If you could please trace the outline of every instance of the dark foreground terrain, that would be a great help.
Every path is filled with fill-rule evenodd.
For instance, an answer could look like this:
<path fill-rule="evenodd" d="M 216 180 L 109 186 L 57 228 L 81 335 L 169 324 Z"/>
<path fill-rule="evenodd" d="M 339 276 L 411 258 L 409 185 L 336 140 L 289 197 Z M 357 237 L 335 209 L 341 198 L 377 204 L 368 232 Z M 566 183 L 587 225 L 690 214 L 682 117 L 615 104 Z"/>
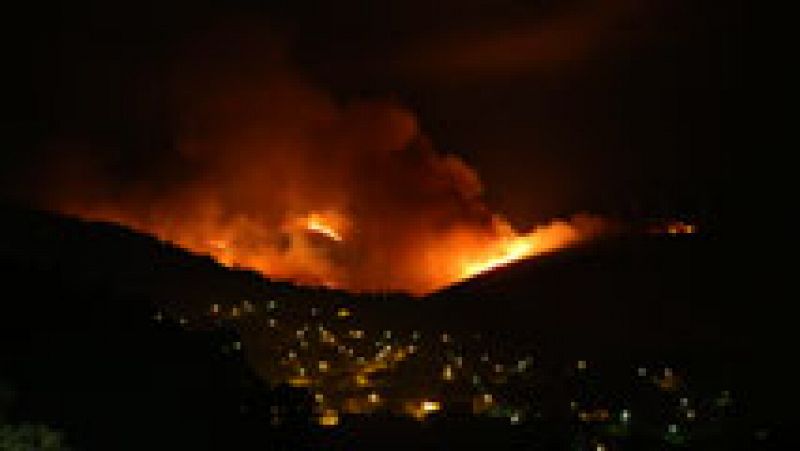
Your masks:
<path fill-rule="evenodd" d="M 0 308 L 0 424 L 7 444 L 13 432 L 42 429 L 27 440 L 49 440 L 54 449 L 586 449 L 770 449 L 791 423 L 785 362 L 787 358 L 765 328 L 770 316 L 751 298 L 740 266 L 726 252 L 727 241 L 704 237 L 641 237 L 611 240 L 490 273 L 418 301 L 402 296 L 353 296 L 269 282 L 250 272 L 226 270 L 209 261 L 122 228 L 7 207 L 0 231 L 0 276 L 4 292 Z M 385 392 L 386 404 L 367 415 L 350 414 L 340 407 L 336 427 L 320 427 L 314 396 L 325 392 L 325 404 L 343 388 L 327 392 L 327 375 L 313 373 L 310 387 L 291 387 L 281 353 L 293 348 L 283 338 L 318 323 L 339 338 L 357 326 L 384 346 L 419 346 L 412 363 L 392 365 L 369 389 Z M 389 408 L 389 394 L 416 391 L 441 400 L 446 407 L 420 421 Z M 493 348 L 492 358 L 505 359 L 496 382 L 480 370 L 484 347 Z M 491 390 L 494 404 L 477 415 L 468 400 L 487 394 Z M 311 368 L 323 354 L 313 346 L 293 364 Z M 535 355 L 535 371 L 509 370 L 527 351 Z M 453 383 L 432 383 L 453 360 L 458 373 Z M 414 334 L 438 338 L 445 331 L 446 344 L 398 339 Z M 333 320 L 335 309 L 346 307 L 352 316 L 346 328 Z M 252 299 L 249 318 L 239 319 L 240 299 Z M 265 302 L 278 299 L 283 303 L 282 318 L 269 311 Z M 277 317 L 280 321 L 271 332 L 260 326 Z M 218 312 L 236 312 L 231 321 Z M 341 362 L 329 357 L 333 371 Z M 482 384 L 470 384 L 480 373 Z"/>

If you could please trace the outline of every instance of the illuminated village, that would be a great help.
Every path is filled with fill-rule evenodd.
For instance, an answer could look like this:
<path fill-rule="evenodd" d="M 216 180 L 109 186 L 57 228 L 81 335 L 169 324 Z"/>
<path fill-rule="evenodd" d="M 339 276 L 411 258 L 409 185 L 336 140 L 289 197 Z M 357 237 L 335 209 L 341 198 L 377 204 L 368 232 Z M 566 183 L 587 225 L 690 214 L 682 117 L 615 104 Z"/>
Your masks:
<path fill-rule="evenodd" d="M 408 418 L 424 424 L 450 418 L 483 418 L 521 429 L 546 427 L 554 421 L 568 424 L 575 442 L 595 450 L 613 449 L 636 436 L 678 447 L 733 425 L 737 417 L 735 395 L 727 386 L 707 387 L 702 392 L 691 385 L 691 375 L 657 358 L 622 367 L 580 359 L 560 362 L 542 361 L 536 347 L 494 334 L 455 334 L 446 330 L 394 329 L 370 324 L 360 318 L 358 307 L 322 296 L 317 301 L 279 298 L 212 303 L 202 312 L 183 311 L 177 320 L 186 330 L 227 328 L 237 331 L 237 338 L 220 346 L 219 353 L 244 356 L 263 378 L 275 386 L 284 384 L 307 391 L 313 400 L 315 420 L 319 427 L 335 429 L 374 415 L 383 418 Z M 695 233 L 696 226 L 677 221 L 649 228 L 651 233 L 674 235 Z M 272 425 L 281 425 L 283 412 L 276 405 L 271 418 Z M 501 264 L 490 260 L 482 271 L 494 269 Z M 166 321 L 164 314 L 158 313 L 153 320 Z"/>
<path fill-rule="evenodd" d="M 547 391 L 554 389 L 546 368 L 554 362 L 540 362 L 536 351 L 479 335 L 457 336 L 443 330 L 434 333 L 409 330 L 374 329 L 363 323 L 353 308 L 321 301 L 301 312 L 291 301 L 269 300 L 211 304 L 206 312 L 179 317 L 178 321 L 185 329 L 232 327 L 243 337 L 219 346 L 222 354 L 243 354 L 272 385 L 286 384 L 307 390 L 313 398 L 316 421 L 323 428 L 335 428 L 364 416 L 376 415 L 412 418 L 423 423 L 439 418 L 477 416 L 520 427 L 539 427 L 556 418 L 571 425 L 576 440 L 583 440 L 599 451 L 638 433 L 677 446 L 734 423 L 736 408 L 735 394 L 723 386 L 701 393 L 690 385 L 691 375 L 661 362 L 644 362 L 628 368 L 596 367 L 594 362 L 580 359 L 566 364 L 555 371 L 561 376 L 557 394 Z M 277 408 L 272 411 L 272 423 L 280 426 L 282 412 Z M 168 321 L 163 314 L 158 312 L 153 321 Z"/>
<path fill-rule="evenodd" d="M 197 359 L 223 366 L 230 375 L 222 399 L 208 406 L 212 413 L 230 419 L 234 431 L 250 431 L 242 437 L 244 447 L 259 435 L 310 441 L 330 449 L 350 449 L 371 432 L 400 427 L 403 434 L 427 433 L 438 447 L 464 436 L 516 442 L 503 448 L 540 443 L 543 449 L 568 444 L 576 449 L 605 450 L 646 447 L 726 449 L 733 442 L 754 443 L 772 438 L 773 426 L 752 417 L 751 393 L 723 377 L 713 359 L 720 358 L 700 348 L 698 355 L 712 367 L 681 358 L 671 359 L 656 342 L 646 342 L 647 354 L 626 355 L 641 333 L 622 335 L 624 342 L 612 346 L 596 333 L 615 333 L 604 327 L 560 329 L 558 315 L 544 305 L 520 304 L 520 291 L 514 290 L 509 302 L 529 312 L 527 318 L 502 312 L 509 306 L 487 297 L 487 291 L 477 285 L 522 268 L 525 283 L 532 280 L 552 294 L 576 297 L 531 277 L 550 277 L 547 264 L 559 271 L 565 263 L 557 255 L 523 261 L 497 267 L 492 264 L 475 279 L 445 291 L 451 299 L 433 296 L 421 299 L 398 293 L 358 294 L 272 282 L 251 271 L 234 271 L 149 238 L 140 238 L 153 247 L 139 255 L 145 259 L 132 267 L 97 265 L 104 260 L 90 253 L 76 274 L 98 274 L 101 279 L 67 279 L 82 291 L 112 277 L 131 281 L 118 296 L 138 302 L 99 303 L 100 308 L 140 304 L 141 299 L 152 299 L 151 311 L 142 318 L 147 325 L 127 339 L 130 347 L 145 346 L 138 337 L 148 337 L 150 349 L 160 350 L 151 377 L 156 387 L 162 387 L 162 359 Z M 672 252 L 695 242 L 697 226 L 686 222 L 647 227 L 638 239 L 626 238 L 636 250 L 648 242 Z M 571 272 L 583 278 L 581 255 L 605 255 L 602 247 L 566 252 Z M 549 346 L 523 333 L 556 323 Z M 117 226 L 85 223 L 88 228 L 117 236 Z M 192 398 L 201 403 L 218 388 L 213 383 Z M 105 317 L 81 316 L 64 324 L 61 313 L 51 320 L 63 325 Z M 188 348 L 173 343 L 187 341 L 202 345 L 190 355 L 182 355 Z M 615 259 L 629 251 L 612 241 Z M 206 373 L 182 372 L 178 383 Z M 392 436 L 381 431 L 367 449 Z M 21 247 L 20 259 L 40 255 Z M 477 327 L 461 324 L 458 320 L 475 319 Z M 55 304 L 73 316 L 71 304 Z M 668 322 L 682 319 L 681 313 L 665 316 Z M 495 322 L 489 318 L 493 308 L 501 309 Z M 554 307 L 570 316 L 568 304 Z M 677 264 L 674 278 L 687 268 Z M 59 239 L 42 228 L 48 240 Z M 77 350 L 91 353 L 93 348 L 80 346 Z M 591 314 L 569 320 L 591 320 Z M 107 338 L 109 331 L 89 335 Z M 574 338 L 575 347 L 560 344 Z M 168 394 L 156 391 L 159 400 Z M 51 306 L 45 316 L 56 314 Z"/>

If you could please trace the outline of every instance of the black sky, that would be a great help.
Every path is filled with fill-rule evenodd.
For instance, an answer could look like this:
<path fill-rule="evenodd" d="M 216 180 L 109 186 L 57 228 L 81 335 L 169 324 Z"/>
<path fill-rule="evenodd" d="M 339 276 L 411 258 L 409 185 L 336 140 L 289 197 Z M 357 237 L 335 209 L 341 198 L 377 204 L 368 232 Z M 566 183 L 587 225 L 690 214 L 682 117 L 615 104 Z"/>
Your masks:
<path fill-rule="evenodd" d="M 647 2 L 582 0 L 525 2 L 502 0 L 283 2 L 118 2 L 12 6 L 5 18 L 6 65 L 12 80 L 6 84 L 4 182 L 60 151 L 52 138 L 91 134 L 95 147 L 118 156 L 122 176 L 139 174 L 135 168 L 148 165 L 154 153 L 171 147 L 171 113 L 166 78 L 181 56 L 176 53 L 208 29 L 221 29 L 216 45 L 226 46 L 226 33 L 243 29 L 258 35 L 242 54 L 249 59 L 268 43 L 264 53 L 280 50 L 311 80 L 343 101 L 366 98 L 391 98 L 412 109 L 437 148 L 461 155 L 481 173 L 489 202 L 519 226 L 583 210 L 621 214 L 714 214 L 723 201 L 730 176 L 730 154 L 740 143 L 744 120 L 740 104 L 747 91 L 743 58 L 745 10 L 738 2 L 659 1 Z M 197 40 L 200 51 L 208 41 Z"/>

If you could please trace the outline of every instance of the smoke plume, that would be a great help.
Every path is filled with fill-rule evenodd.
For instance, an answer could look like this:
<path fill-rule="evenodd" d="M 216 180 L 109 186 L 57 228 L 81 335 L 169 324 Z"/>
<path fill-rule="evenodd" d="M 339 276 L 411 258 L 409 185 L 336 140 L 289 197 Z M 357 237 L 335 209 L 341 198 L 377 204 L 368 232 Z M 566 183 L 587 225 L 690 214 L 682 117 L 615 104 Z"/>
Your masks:
<path fill-rule="evenodd" d="M 307 80 L 287 60 L 279 46 L 242 31 L 238 42 L 212 34 L 177 48 L 180 55 L 157 82 L 166 85 L 161 125 L 165 130 L 167 146 L 133 149 L 138 158 L 120 163 L 119 152 L 102 152 L 80 139 L 60 138 L 51 145 L 60 151 L 50 158 L 49 185 L 44 197 L 49 207 L 85 218 L 117 222 L 211 257 L 224 264 L 255 269 L 270 277 L 361 291 L 400 290 L 421 295 L 505 262 L 565 246 L 598 231 L 599 221 L 589 218 L 556 222 L 523 234 L 514 230 L 502 216 L 491 212 L 483 202 L 481 181 L 476 172 L 456 155 L 436 150 L 422 131 L 413 113 L 396 102 L 383 100 L 340 101 Z"/>

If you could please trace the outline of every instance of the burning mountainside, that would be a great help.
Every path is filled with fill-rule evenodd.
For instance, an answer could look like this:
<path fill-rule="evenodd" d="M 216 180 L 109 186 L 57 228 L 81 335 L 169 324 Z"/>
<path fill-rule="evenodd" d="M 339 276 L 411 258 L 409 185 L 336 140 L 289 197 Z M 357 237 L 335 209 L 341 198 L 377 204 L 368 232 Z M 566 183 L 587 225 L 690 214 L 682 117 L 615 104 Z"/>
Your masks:
<path fill-rule="evenodd" d="M 587 216 L 568 221 L 557 221 L 524 234 L 517 233 L 500 216 L 494 216 L 490 227 L 480 228 L 467 224 L 454 229 L 428 234 L 424 242 L 414 245 L 409 235 L 399 235 L 410 247 L 402 250 L 388 236 L 386 242 L 369 250 L 356 232 L 349 231 L 343 215 L 331 213 L 325 215 L 315 212 L 288 218 L 279 228 L 272 229 L 243 214 L 224 217 L 216 210 L 193 212 L 189 217 L 167 216 L 136 216 L 120 207 L 97 204 L 90 207 L 64 207 L 64 211 L 89 219 L 115 222 L 146 232 L 195 252 L 209 255 L 223 265 L 254 269 L 271 278 L 292 280 L 300 283 L 342 288 L 357 291 L 390 290 L 424 294 L 455 282 L 520 259 L 551 251 L 589 237 L 600 229 L 599 220 Z M 385 253 L 392 249 L 399 251 L 396 261 Z M 370 268 L 370 262 L 381 262 L 385 267 Z"/>
<path fill-rule="evenodd" d="M 69 142 L 68 156 L 56 161 L 45 202 L 52 208 L 86 218 L 121 223 L 199 253 L 208 254 L 224 265 L 252 268 L 270 277 L 355 290 L 397 290 L 423 294 L 504 263 L 566 246 L 599 231 L 600 221 L 589 217 L 557 222 L 519 234 L 501 215 L 491 213 L 482 200 L 482 185 L 476 172 L 457 156 L 437 152 L 420 130 L 416 118 L 407 110 L 392 102 L 360 101 L 344 105 L 305 81 L 284 60 L 280 53 L 264 51 L 270 44 L 231 46 L 229 35 L 223 49 L 212 36 L 205 42 L 192 41 L 191 49 L 203 49 L 198 56 L 187 50 L 170 77 L 168 106 L 175 116 L 168 126 L 170 148 L 141 151 L 153 159 L 119 173 L 120 163 L 104 151 L 74 151 L 93 145 L 66 139 L 54 144 L 61 149 Z"/>

